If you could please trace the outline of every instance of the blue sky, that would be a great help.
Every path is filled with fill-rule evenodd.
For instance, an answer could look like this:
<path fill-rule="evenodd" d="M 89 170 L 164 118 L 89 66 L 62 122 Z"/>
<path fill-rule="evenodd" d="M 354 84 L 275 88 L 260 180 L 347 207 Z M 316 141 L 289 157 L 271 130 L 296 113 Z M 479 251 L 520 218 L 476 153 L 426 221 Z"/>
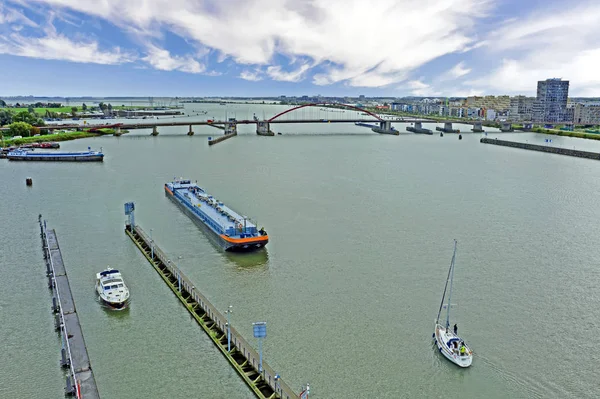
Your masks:
<path fill-rule="evenodd" d="M 536 81 L 554 77 L 570 80 L 572 96 L 600 96 L 600 39 L 600 0 L 584 0 L 338 0 L 0 0 L 0 95 L 121 96 L 248 96 L 309 95 L 461 96 L 489 94 L 535 94 Z"/>

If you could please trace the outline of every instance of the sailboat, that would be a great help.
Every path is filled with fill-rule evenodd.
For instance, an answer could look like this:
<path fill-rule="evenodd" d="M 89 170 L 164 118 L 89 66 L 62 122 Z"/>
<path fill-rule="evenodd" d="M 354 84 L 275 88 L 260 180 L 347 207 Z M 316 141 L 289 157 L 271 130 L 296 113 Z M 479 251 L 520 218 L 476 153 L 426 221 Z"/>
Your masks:
<path fill-rule="evenodd" d="M 439 350 L 442 355 L 455 364 L 461 367 L 469 367 L 472 363 L 473 354 L 471 349 L 467 346 L 463 339 L 457 334 L 456 323 L 453 329 L 450 329 L 450 313 L 454 271 L 457 245 L 457 241 L 454 239 L 454 250 L 442 299 L 435 324 L 435 328 L 433 337 Z M 440 318 L 444 305 L 447 309 L 446 316 L 445 324 L 440 324 Z"/>

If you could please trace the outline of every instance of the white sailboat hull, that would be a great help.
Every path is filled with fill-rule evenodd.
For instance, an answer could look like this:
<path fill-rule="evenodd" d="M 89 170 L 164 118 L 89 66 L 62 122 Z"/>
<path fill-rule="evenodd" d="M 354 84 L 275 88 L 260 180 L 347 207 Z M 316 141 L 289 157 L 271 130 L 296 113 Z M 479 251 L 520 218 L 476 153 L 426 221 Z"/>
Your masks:
<path fill-rule="evenodd" d="M 463 342 L 459 336 L 454 334 L 451 330 L 437 323 L 435 327 L 434 338 L 439 352 L 450 361 L 460 367 L 465 368 L 471 366 L 473 357 L 472 350 L 465 344 L 465 351 L 463 355 L 461 355 L 458 348 L 454 348 L 454 343 L 457 342 L 460 348 L 460 343 Z"/>

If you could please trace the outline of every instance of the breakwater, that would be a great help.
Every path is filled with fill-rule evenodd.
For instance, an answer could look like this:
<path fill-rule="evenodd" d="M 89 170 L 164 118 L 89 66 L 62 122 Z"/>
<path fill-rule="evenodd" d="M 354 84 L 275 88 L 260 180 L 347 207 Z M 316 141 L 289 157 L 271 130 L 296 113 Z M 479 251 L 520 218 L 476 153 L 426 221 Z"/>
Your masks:
<path fill-rule="evenodd" d="M 215 138 L 211 137 L 208 138 L 208 143 L 209 145 L 213 145 L 217 143 L 221 142 L 230 138 L 237 135 L 237 133 L 230 133 L 232 134 L 227 134 Z"/>
<path fill-rule="evenodd" d="M 558 154 L 583 158 L 600 160 L 600 153 L 591 152 L 565 148 L 548 146 L 526 143 L 509 141 L 486 138 L 481 138 L 480 143 L 490 144 L 509 147 Z"/>

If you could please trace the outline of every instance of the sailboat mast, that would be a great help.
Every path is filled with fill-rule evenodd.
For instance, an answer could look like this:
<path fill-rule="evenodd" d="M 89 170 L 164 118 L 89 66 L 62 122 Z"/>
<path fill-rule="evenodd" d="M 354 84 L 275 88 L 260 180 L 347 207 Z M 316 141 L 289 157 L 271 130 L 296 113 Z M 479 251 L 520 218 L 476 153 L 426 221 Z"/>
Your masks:
<path fill-rule="evenodd" d="M 449 269 L 447 278 L 442 298 L 436 321 L 436 324 L 438 324 L 443 306 L 448 286 L 448 282 L 450 281 L 451 271 L 452 273 L 454 258 L 454 254 L 449 268 Z M 456 239 L 455 241 L 455 246 L 456 244 Z"/>
<path fill-rule="evenodd" d="M 451 263 L 450 278 L 450 288 L 448 298 L 447 311 L 446 328 L 450 327 L 449 326 L 449 319 L 450 314 L 451 300 L 453 281 L 453 277 L 455 261 L 457 242 L 458 241 L 454 240 L 454 251 Z"/>

